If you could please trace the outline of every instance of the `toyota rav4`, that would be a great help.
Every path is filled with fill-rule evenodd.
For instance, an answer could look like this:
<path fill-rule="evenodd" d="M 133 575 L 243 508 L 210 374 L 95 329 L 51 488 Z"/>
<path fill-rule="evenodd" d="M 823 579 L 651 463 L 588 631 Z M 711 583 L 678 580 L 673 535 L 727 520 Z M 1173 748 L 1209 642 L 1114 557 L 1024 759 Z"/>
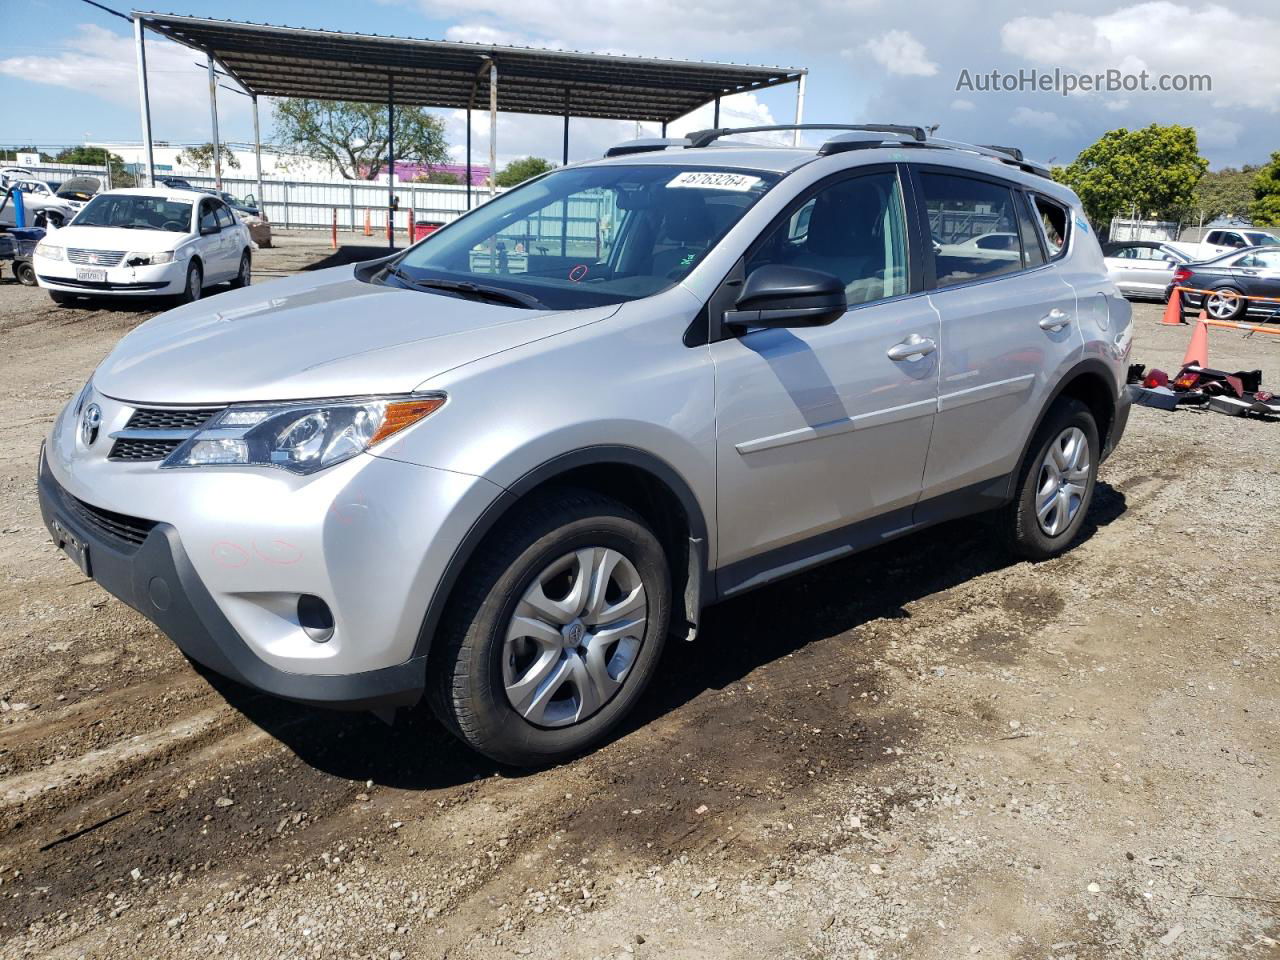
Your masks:
<path fill-rule="evenodd" d="M 39 460 L 40 505 L 52 537 L 91 578 L 159 625 L 191 660 L 245 684 L 294 701 L 388 712 L 426 698 L 447 727 L 472 747 L 503 762 L 532 765 L 561 760 L 605 738 L 643 695 L 667 642 L 692 642 L 706 605 L 951 518 L 991 510 L 1015 552 L 1035 561 L 1066 551 L 1082 529 L 1099 465 L 1119 441 L 1129 413 L 1124 386 L 1131 339 L 1130 305 L 1118 294 L 1076 196 L 1015 150 L 938 141 L 916 127 L 838 126 L 820 149 L 754 146 L 724 130 L 616 146 L 603 160 L 564 167 L 498 196 L 406 250 L 372 262 L 308 273 L 189 304 L 152 319 L 125 336 L 55 421 Z"/>

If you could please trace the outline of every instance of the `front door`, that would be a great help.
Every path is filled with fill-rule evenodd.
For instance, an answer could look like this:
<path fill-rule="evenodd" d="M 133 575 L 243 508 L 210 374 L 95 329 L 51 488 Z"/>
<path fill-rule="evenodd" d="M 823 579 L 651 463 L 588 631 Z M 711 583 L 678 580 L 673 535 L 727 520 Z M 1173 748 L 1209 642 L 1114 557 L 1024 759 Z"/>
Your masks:
<path fill-rule="evenodd" d="M 836 275 L 845 283 L 849 307 L 842 317 L 823 327 L 752 330 L 714 342 L 710 348 L 716 372 L 718 507 L 720 590 L 731 594 L 819 560 L 833 558 L 910 524 L 911 509 L 919 494 L 936 404 L 939 319 L 909 268 L 904 192 L 897 168 L 888 167 L 824 182 L 802 196 L 748 251 L 741 276 L 767 263 L 784 263 Z"/>

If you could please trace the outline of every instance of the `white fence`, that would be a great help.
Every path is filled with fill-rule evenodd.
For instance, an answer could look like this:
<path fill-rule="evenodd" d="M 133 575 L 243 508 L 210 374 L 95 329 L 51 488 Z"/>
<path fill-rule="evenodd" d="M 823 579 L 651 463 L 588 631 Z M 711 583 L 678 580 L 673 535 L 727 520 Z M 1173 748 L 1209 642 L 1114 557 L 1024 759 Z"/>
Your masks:
<path fill-rule="evenodd" d="M 284 180 L 264 177 L 262 199 L 267 218 L 278 228 L 331 229 L 336 209 L 339 231 L 363 232 L 367 214 L 371 230 L 375 235 L 384 236 L 386 229 L 388 190 L 385 182 Z M 449 222 L 467 210 L 467 190 L 466 185 L 397 183 L 394 191 L 400 203 L 395 216 L 395 229 L 406 231 L 411 209 L 417 221 Z M 64 181 L 75 175 L 99 176 L 109 188 L 107 168 L 100 166 L 45 163 L 28 169 L 40 180 Z M 223 190 L 238 197 L 255 196 L 258 190 L 257 179 L 246 176 L 223 176 Z M 213 189 L 216 181 L 211 175 L 166 174 L 187 180 L 195 187 Z M 477 206 L 488 200 L 488 187 L 473 185 L 471 206 Z"/>
<path fill-rule="evenodd" d="M 1112 219 L 1108 240 L 1113 241 L 1135 241 L 1139 240 L 1158 241 L 1171 241 L 1179 239 L 1180 224 L 1175 222 L 1146 220 L 1139 220 L 1117 217 Z"/>

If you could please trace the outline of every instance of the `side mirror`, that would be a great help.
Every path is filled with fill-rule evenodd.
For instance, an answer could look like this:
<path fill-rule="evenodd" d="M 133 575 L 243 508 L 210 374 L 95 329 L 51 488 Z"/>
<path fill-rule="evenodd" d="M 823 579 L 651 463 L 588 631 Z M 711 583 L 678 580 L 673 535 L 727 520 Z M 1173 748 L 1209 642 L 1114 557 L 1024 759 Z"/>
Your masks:
<path fill-rule="evenodd" d="M 844 284 L 835 276 L 815 270 L 779 264 L 771 264 L 757 268 L 747 277 L 733 310 L 725 311 L 723 324 L 733 327 L 764 327 L 775 328 L 820 326 L 828 324 L 839 318 L 848 309 Z"/>

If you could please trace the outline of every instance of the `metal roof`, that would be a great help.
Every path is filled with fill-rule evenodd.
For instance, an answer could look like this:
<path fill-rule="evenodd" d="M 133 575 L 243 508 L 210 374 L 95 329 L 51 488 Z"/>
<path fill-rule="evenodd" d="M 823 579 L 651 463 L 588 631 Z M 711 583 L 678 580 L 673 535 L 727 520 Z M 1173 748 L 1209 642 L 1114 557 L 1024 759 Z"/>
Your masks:
<path fill-rule="evenodd" d="M 475 43 L 428 40 L 290 27 L 136 11 L 144 26 L 175 41 L 210 54 L 219 65 L 252 94 L 385 103 L 393 93 L 396 104 L 449 108 L 488 106 L 490 62 L 498 69 L 498 110 L 512 112 L 660 122 L 674 120 L 719 97 L 797 81 L 806 69 L 659 59 Z"/>

